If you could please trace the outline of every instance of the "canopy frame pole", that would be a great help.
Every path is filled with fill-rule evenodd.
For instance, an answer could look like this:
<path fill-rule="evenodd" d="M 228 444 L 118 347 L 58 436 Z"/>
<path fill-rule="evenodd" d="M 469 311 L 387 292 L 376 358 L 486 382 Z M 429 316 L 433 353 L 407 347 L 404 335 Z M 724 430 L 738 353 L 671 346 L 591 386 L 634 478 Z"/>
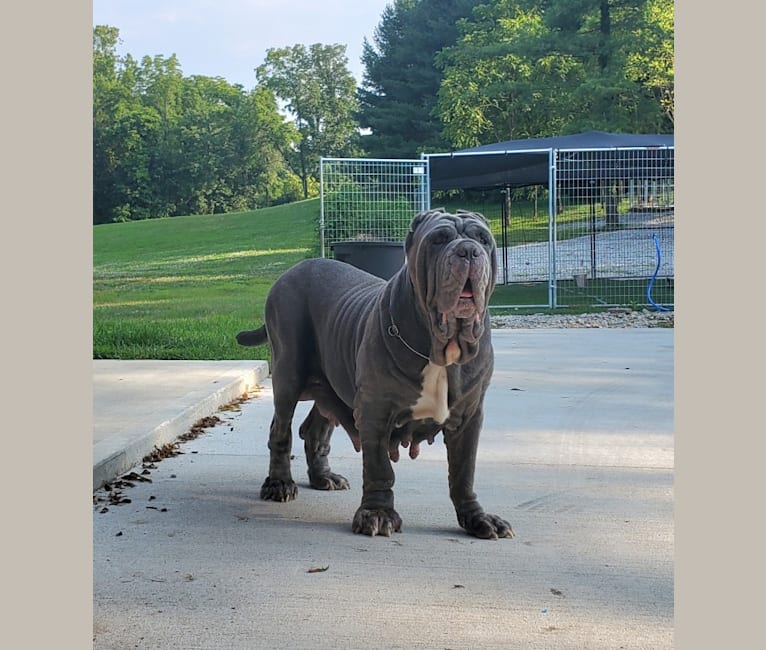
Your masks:
<path fill-rule="evenodd" d="M 553 149 L 549 149 L 549 177 L 548 181 L 549 189 L 549 235 L 548 240 L 549 246 L 549 269 L 548 294 L 549 308 L 554 309 L 557 305 L 556 261 L 556 239 L 557 235 L 556 226 L 556 201 L 557 179 L 556 168 L 557 152 Z"/>

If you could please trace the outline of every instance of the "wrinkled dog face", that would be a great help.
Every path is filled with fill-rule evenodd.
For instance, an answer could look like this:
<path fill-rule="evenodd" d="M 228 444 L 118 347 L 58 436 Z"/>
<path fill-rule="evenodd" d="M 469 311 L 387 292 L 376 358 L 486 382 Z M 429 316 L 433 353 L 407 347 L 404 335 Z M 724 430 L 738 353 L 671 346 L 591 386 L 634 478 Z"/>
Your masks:
<path fill-rule="evenodd" d="M 477 213 L 458 211 L 455 215 L 438 210 L 433 210 L 417 215 L 413 221 L 405 245 L 408 270 L 419 295 L 421 307 L 427 313 L 433 342 L 431 358 L 434 363 L 445 366 L 454 363 L 464 363 L 474 357 L 478 350 L 478 341 L 484 331 L 484 318 L 490 296 L 494 288 L 496 272 L 496 244 L 483 216 Z"/>

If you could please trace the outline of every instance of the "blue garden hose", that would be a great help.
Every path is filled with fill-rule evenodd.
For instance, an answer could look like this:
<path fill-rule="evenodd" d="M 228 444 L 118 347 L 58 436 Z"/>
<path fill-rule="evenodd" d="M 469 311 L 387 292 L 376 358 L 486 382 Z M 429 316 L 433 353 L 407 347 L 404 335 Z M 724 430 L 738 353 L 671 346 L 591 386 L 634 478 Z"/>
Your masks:
<path fill-rule="evenodd" d="M 651 296 L 651 291 L 659 270 L 661 263 L 661 253 L 659 241 L 656 232 L 653 236 L 657 255 L 657 264 L 654 273 L 651 278 L 647 287 L 647 298 L 650 304 L 656 309 L 660 311 L 669 311 L 669 309 L 656 303 Z"/>

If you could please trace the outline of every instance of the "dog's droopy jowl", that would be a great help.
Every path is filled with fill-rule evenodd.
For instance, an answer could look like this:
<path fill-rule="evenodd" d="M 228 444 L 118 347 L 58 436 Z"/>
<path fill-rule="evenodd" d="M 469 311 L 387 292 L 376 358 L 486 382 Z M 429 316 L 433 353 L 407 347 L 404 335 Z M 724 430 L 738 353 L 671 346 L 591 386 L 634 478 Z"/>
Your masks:
<path fill-rule="evenodd" d="M 243 345 L 270 344 L 274 410 L 269 437 L 270 471 L 261 489 L 261 498 L 278 501 L 294 500 L 297 490 L 290 469 L 293 414 L 298 401 L 308 400 L 314 403 L 298 432 L 304 442 L 310 486 L 320 490 L 348 489 L 348 480 L 330 470 L 328 459 L 332 431 L 339 425 L 346 430 L 356 450 L 362 452 L 363 474 L 362 502 L 353 519 L 353 532 L 388 536 L 401 530 L 402 520 L 394 508 L 394 463 L 402 446 L 415 459 L 424 440 L 431 444 L 438 433 L 443 433 L 448 455 L 449 490 L 460 527 L 480 538 L 513 537 L 509 522 L 482 509 L 473 490 L 477 448 L 482 421 L 484 396 L 492 374 L 493 354 L 487 306 L 496 278 L 496 245 L 484 218 L 476 213 L 433 210 L 415 215 L 405 242 L 406 263 L 387 283 L 346 263 L 325 259 L 304 260 L 283 274 L 272 287 L 265 305 L 265 325 L 255 330 L 239 332 L 236 339 Z"/>

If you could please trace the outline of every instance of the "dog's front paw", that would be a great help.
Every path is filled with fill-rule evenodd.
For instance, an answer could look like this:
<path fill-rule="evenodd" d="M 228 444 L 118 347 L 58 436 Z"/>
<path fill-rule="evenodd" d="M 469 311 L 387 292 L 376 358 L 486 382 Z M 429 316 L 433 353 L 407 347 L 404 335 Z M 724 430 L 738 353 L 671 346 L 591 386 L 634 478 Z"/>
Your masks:
<path fill-rule="evenodd" d="M 309 481 L 310 485 L 313 489 L 330 491 L 335 490 L 345 490 L 350 489 L 350 485 L 347 479 L 341 475 L 329 472 L 326 474 L 314 476 L 309 472 Z"/>
<path fill-rule="evenodd" d="M 297 486 L 293 480 L 272 479 L 268 476 L 261 487 L 260 495 L 262 499 L 283 502 L 294 500 L 297 494 Z"/>
<path fill-rule="evenodd" d="M 354 533 L 366 534 L 370 536 L 381 535 L 389 537 L 394 532 L 401 532 L 402 519 L 395 510 L 386 508 L 376 509 L 371 509 L 359 508 L 356 513 L 353 520 L 352 529 Z"/>
<path fill-rule="evenodd" d="M 495 515 L 486 513 L 482 511 L 467 513 L 458 513 L 458 521 L 461 527 L 465 529 L 467 533 L 482 539 L 495 539 L 507 537 L 510 538 L 514 537 L 514 533 L 509 522 Z"/>

